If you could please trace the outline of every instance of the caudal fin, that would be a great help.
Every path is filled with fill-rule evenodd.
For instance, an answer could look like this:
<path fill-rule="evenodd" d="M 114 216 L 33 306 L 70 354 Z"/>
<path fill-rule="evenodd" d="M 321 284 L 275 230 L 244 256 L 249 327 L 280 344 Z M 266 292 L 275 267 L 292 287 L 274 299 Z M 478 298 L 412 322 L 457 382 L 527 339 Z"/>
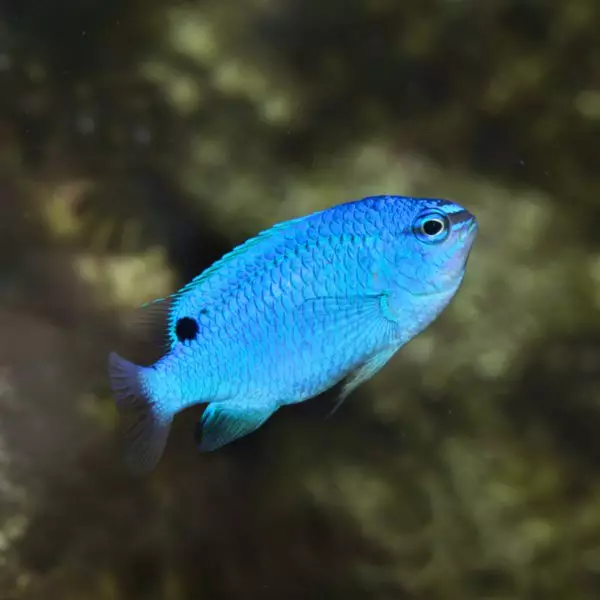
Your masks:
<path fill-rule="evenodd" d="M 141 474 L 151 471 L 157 464 L 164 451 L 172 420 L 172 414 L 167 412 L 150 398 L 140 380 L 144 368 L 122 358 L 117 353 L 113 352 L 109 355 L 109 374 L 112 388 L 116 398 L 124 433 L 125 456 L 126 462 L 132 471 Z"/>

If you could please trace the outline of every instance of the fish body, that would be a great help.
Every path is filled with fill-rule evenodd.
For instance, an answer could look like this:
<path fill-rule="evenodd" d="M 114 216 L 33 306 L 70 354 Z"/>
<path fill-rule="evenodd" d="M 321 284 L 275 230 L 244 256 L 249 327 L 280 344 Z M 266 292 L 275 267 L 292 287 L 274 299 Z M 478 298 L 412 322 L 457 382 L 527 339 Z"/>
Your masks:
<path fill-rule="evenodd" d="M 131 468 L 142 472 L 152 469 L 162 455 L 173 416 L 191 404 L 208 403 L 201 422 L 200 450 L 211 451 L 259 428 L 280 406 L 306 401 L 344 380 L 341 399 L 380 370 L 401 347 L 428 326 L 454 297 L 463 279 L 467 259 L 478 228 L 475 217 L 461 206 L 447 200 L 383 195 L 366 197 L 273 226 L 230 252 L 172 296 L 149 304 L 147 320 L 163 329 L 167 342 L 163 356 L 149 367 L 137 366 L 112 352 L 108 368 L 118 405 L 129 431 L 126 435 L 127 458 Z"/>

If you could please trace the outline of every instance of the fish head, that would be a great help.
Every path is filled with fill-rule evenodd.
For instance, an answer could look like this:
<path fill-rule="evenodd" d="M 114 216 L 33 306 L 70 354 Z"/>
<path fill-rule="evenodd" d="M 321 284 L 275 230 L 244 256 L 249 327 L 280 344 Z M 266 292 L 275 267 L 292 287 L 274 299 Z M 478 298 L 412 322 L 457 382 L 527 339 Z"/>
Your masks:
<path fill-rule="evenodd" d="M 408 227 L 405 221 L 403 239 L 405 246 L 404 251 L 414 258 L 414 278 L 411 286 L 417 295 L 425 295 L 441 292 L 451 292 L 456 290 L 463 278 L 468 258 L 477 234 L 478 226 L 475 216 L 462 206 L 447 199 L 413 199 L 409 207 L 405 207 L 404 216 L 408 218 Z"/>

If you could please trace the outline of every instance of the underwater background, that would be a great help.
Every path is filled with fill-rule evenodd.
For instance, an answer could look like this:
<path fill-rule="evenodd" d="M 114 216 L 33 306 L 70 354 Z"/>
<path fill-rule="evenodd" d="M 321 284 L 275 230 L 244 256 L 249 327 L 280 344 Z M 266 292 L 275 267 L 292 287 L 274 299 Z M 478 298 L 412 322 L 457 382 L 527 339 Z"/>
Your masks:
<path fill-rule="evenodd" d="M 0 16 L 0 600 L 404 600 L 597 600 L 600 596 L 600 4 L 595 0 L 432 0 L 413 2 L 386 0 L 2 0 Z M 149 477 L 133 478 L 123 466 L 115 407 L 107 376 L 107 353 L 129 339 L 128 318 L 137 305 L 175 290 L 236 245 L 270 224 L 363 196 L 386 193 L 449 198 L 469 208 L 481 227 L 458 296 L 432 326 L 402 349 L 381 374 L 355 392 L 329 420 L 336 392 L 281 410 L 257 432 L 211 455 L 195 449 L 193 433 L 202 406 L 178 415 L 162 462 Z"/>

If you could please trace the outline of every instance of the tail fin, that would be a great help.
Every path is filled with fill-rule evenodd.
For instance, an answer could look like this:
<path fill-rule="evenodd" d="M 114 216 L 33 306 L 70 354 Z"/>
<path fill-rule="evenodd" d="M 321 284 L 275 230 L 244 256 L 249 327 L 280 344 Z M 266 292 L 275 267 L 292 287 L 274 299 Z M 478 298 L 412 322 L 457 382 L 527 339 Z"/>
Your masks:
<path fill-rule="evenodd" d="M 127 361 L 114 352 L 109 355 L 109 374 L 113 391 L 117 400 L 117 407 L 119 411 L 124 431 L 124 439 L 126 462 L 131 470 L 138 474 L 143 474 L 152 470 L 158 462 L 164 451 L 173 416 L 150 398 L 140 381 L 144 368 Z"/>

